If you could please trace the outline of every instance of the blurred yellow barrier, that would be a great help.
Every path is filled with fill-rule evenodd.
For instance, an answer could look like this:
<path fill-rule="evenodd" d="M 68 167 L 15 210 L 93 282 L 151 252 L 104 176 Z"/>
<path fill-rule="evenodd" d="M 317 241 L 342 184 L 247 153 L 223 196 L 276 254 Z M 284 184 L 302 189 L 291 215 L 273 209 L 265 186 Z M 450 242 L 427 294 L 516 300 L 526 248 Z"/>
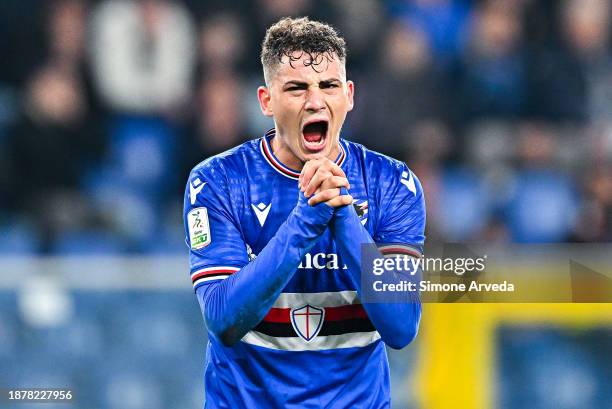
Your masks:
<path fill-rule="evenodd" d="M 533 304 L 478 304 L 456 303 L 454 304 L 424 304 L 422 321 L 418 344 L 418 353 L 419 359 L 414 386 L 421 409 L 444 409 L 455 408 L 486 409 L 495 407 L 495 382 L 496 370 L 495 329 L 502 324 L 532 325 L 552 325 L 570 328 L 586 328 L 599 325 L 612 325 L 612 304 L 545 304 L 541 303 Z"/>

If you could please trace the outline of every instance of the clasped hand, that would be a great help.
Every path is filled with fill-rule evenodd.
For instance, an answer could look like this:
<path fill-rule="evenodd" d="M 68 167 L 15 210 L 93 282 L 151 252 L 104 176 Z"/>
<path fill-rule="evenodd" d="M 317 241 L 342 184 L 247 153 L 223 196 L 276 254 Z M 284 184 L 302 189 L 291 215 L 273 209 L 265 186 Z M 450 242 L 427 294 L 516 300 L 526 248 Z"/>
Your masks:
<path fill-rule="evenodd" d="M 312 159 L 305 163 L 299 178 L 299 187 L 305 196 L 309 198 L 308 203 L 311 207 L 322 202 L 334 208 L 351 204 L 353 200 L 352 196 L 348 194 L 342 195 L 340 188 L 350 189 L 350 185 L 344 171 L 335 163 L 328 158 Z"/>

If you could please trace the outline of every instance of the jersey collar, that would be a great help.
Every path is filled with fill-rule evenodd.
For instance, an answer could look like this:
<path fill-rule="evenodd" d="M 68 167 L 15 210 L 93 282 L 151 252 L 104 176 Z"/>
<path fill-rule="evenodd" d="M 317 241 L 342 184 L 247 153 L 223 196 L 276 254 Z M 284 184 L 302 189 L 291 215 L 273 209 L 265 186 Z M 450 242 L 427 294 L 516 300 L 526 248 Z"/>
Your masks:
<path fill-rule="evenodd" d="M 295 180 L 299 179 L 301 171 L 294 170 L 284 165 L 274 154 L 271 147 L 270 142 L 275 135 L 275 129 L 273 128 L 265 133 L 260 142 L 260 149 L 263 156 L 268 163 L 278 172 L 285 176 Z M 342 166 L 346 159 L 347 155 L 346 150 L 341 140 L 339 143 L 340 148 L 340 152 L 335 162 L 338 166 Z"/>

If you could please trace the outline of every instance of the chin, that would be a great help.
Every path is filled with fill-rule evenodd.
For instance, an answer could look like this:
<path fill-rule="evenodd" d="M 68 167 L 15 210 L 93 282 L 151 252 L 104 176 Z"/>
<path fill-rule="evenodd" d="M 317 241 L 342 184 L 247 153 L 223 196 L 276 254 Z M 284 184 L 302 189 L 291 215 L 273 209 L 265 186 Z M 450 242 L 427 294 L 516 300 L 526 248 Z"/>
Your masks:
<path fill-rule="evenodd" d="M 328 157 L 329 157 L 331 151 L 332 150 L 327 147 L 323 150 L 318 152 L 312 152 L 304 151 L 302 148 L 302 153 L 301 155 L 303 159 L 304 163 L 306 161 Z"/>

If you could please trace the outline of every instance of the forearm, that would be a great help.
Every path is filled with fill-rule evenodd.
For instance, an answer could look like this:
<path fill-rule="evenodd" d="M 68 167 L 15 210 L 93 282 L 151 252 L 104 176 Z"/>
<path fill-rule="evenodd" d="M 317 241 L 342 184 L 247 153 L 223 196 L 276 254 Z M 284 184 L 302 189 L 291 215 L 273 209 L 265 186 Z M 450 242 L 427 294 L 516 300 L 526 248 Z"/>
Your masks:
<path fill-rule="evenodd" d="M 372 323 L 381 335 L 383 341 L 393 348 L 398 349 L 403 347 L 412 341 L 417 333 L 421 315 L 421 306 L 418 292 L 407 292 L 401 302 L 364 302 L 364 307 Z M 352 206 L 345 206 L 337 210 L 330 224 L 337 246 L 338 252 L 342 260 L 348 267 L 349 274 L 358 293 L 362 298 L 361 265 L 361 244 L 374 244 L 373 239 L 362 225 L 358 216 Z M 388 272 L 385 278 L 385 282 L 389 283 L 393 282 L 397 283 L 406 278 L 392 272 Z"/>
<path fill-rule="evenodd" d="M 255 259 L 227 279 L 198 288 L 197 293 L 209 331 L 227 345 L 231 345 L 239 341 L 245 334 L 259 323 L 270 309 L 282 290 L 292 277 L 305 253 L 308 252 L 325 230 L 333 212 L 332 208 L 323 203 L 313 207 L 307 205 L 304 198 L 301 194 L 300 200 L 297 206 L 277 232 Z"/>

